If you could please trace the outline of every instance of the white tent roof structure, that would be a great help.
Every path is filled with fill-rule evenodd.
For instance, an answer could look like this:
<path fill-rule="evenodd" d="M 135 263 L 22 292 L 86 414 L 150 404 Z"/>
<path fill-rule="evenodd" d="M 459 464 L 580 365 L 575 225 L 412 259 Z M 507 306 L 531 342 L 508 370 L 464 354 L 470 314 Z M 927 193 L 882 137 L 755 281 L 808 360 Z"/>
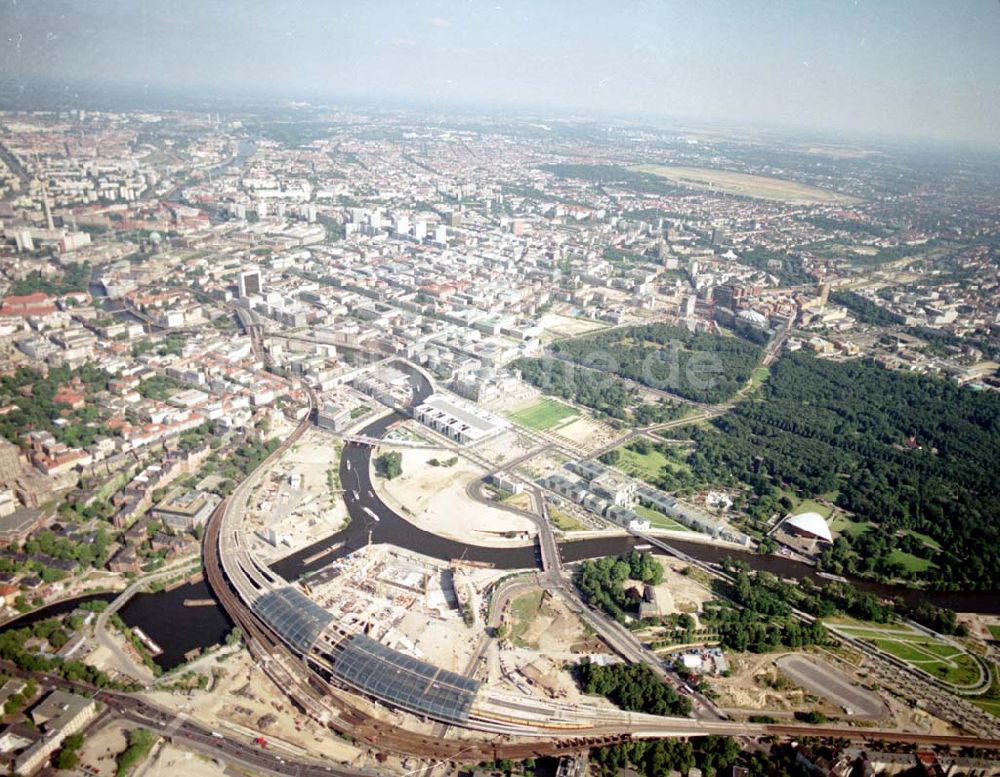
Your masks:
<path fill-rule="evenodd" d="M 828 542 L 833 542 L 832 534 L 826 520 L 819 514 L 815 512 L 806 512 L 792 517 L 788 519 L 787 523 L 802 532 L 813 535 Z"/>

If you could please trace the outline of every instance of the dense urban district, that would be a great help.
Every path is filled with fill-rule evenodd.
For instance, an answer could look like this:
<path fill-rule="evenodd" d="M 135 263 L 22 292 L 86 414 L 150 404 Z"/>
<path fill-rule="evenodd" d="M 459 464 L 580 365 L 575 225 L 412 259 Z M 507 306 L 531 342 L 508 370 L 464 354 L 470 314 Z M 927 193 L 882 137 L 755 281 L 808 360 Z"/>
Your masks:
<path fill-rule="evenodd" d="M 0 113 L 0 580 L 0 764 L 18 774 L 524 775 L 975 775 L 1000 773 L 1000 163 L 974 153 L 697 127 L 328 111 L 302 104 L 260 111 Z"/>

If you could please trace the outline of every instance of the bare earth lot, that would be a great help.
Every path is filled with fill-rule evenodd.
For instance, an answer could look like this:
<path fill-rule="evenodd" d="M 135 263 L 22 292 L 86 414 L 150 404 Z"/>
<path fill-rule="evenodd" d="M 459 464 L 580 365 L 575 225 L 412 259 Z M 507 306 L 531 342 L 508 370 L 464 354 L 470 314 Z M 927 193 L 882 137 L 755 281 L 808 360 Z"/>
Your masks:
<path fill-rule="evenodd" d="M 518 544 L 524 542 L 524 536 L 508 538 L 507 532 L 532 533 L 536 530 L 531 520 L 506 511 L 499 510 L 471 499 L 466 492 L 466 485 L 474 479 L 482 477 L 484 471 L 461 456 L 455 466 L 434 466 L 429 463 L 431 459 L 448 460 L 456 454 L 446 449 L 408 449 L 402 451 L 402 475 L 390 481 L 376 476 L 373 481 L 377 490 L 389 498 L 390 503 L 399 505 L 405 518 L 421 528 L 436 534 L 476 544 Z"/>

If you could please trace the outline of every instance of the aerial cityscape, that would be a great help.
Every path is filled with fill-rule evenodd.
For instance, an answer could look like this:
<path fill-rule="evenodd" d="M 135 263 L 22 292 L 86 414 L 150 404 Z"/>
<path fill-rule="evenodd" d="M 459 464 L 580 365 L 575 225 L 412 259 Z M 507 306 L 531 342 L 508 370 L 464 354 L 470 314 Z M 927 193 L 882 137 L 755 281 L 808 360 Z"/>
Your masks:
<path fill-rule="evenodd" d="M 997 142 L 1000 7 L 972 1 L 947 20 L 931 5 L 832 6 L 757 9 L 791 29 L 830 14 L 828 35 L 768 52 L 768 32 L 717 73 L 697 51 L 684 80 L 651 63 L 678 55 L 657 37 L 714 28 L 722 45 L 733 41 L 732 6 L 611 8 L 585 2 L 567 27 L 550 26 L 556 8 L 418 2 L 361 9 L 337 3 L 178 3 L 177 15 L 136 2 L 65 0 L 4 9 L 5 73 L 0 105 L 0 768 L 14 774 L 167 775 L 706 777 L 1000 774 L 1000 147 Z M 921 21 L 937 25 L 945 45 L 905 71 L 938 73 L 879 106 L 873 94 L 904 77 L 869 49 L 854 51 L 872 77 L 860 84 L 825 60 L 830 49 L 905 39 Z M 968 101 L 940 102 L 939 91 L 962 79 Z M 329 53 L 323 38 L 336 27 L 344 45 Z M 610 65 L 589 48 L 604 34 Z"/>

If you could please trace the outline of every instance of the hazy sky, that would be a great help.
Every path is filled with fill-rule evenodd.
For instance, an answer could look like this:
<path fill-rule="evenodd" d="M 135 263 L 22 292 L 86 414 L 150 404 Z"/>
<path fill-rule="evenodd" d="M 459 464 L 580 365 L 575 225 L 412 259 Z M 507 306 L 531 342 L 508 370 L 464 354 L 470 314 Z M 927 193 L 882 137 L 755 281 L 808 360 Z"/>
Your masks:
<path fill-rule="evenodd" d="M 213 94 L 251 89 L 292 98 L 304 95 L 585 111 L 774 123 L 815 128 L 927 136 L 1000 145 L 1000 2 L 993 0 L 772 1 L 548 0 L 467 2 L 295 0 L 0 0 L 0 28 L 3 32 L 2 89 L 19 89 L 26 100 L 36 79 L 176 88 Z"/>

